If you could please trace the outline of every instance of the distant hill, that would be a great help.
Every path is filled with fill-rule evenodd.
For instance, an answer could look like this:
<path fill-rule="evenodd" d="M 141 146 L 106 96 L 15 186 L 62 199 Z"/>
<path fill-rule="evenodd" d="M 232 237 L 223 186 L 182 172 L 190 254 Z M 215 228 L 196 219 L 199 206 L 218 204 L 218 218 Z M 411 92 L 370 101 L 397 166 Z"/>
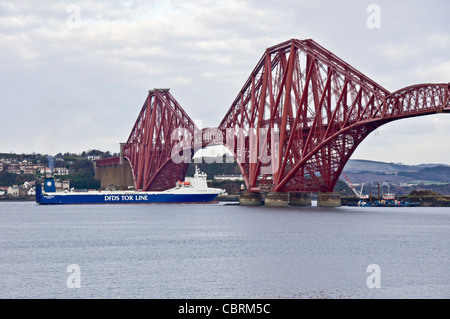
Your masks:
<path fill-rule="evenodd" d="M 450 166 L 443 164 L 431 164 L 409 165 L 398 163 L 390 163 L 358 159 L 350 159 L 344 169 L 345 174 L 349 177 L 352 182 L 357 183 L 363 182 L 367 184 L 372 183 L 386 182 L 391 183 L 418 183 L 422 181 L 441 183 L 450 183 Z M 226 157 L 218 157 L 216 158 L 203 158 L 202 163 L 197 164 L 201 170 L 207 174 L 210 180 L 216 175 L 228 174 L 238 175 L 242 174 L 236 162 L 231 159 L 232 163 L 227 163 Z M 187 176 L 193 176 L 195 163 L 190 165 Z"/>
<path fill-rule="evenodd" d="M 409 177 L 416 180 L 429 181 L 434 181 L 444 183 L 450 183 L 450 166 L 437 166 L 433 167 L 427 167 L 420 170 L 416 172 L 406 172 L 408 171 L 398 172 L 398 176 L 404 176 Z"/>
<path fill-rule="evenodd" d="M 376 194 L 380 185 L 382 193 L 387 191 L 390 186 L 390 191 L 399 195 L 408 194 L 414 190 L 420 190 L 424 189 L 436 191 L 445 195 L 450 194 L 450 166 L 443 164 L 431 164 L 409 165 L 398 163 L 390 163 L 358 159 L 351 159 L 344 168 L 345 173 L 358 190 L 361 188 L 361 183 L 364 183 L 364 193 L 368 193 Z M 199 166 L 200 170 L 204 172 L 208 175 L 208 179 L 212 180 L 215 175 L 241 175 L 239 167 L 236 162 L 231 163 L 227 163 L 225 158 L 215 158 L 216 162 L 213 162 L 214 158 L 205 159 L 199 164 L 192 163 L 189 167 L 187 174 L 189 176 L 193 176 L 195 164 Z M 348 187 L 344 182 L 344 177 L 341 175 L 341 180 L 336 186 L 336 191 L 346 190 L 350 195 L 352 194 Z M 220 186 L 228 190 L 230 194 L 235 193 L 242 182 L 230 183 L 230 187 Z"/>
<path fill-rule="evenodd" d="M 232 163 L 227 162 L 226 157 L 211 157 L 205 158 L 204 156 L 202 163 L 191 163 L 188 168 L 187 172 L 187 176 L 193 176 L 195 171 L 195 166 L 198 166 L 201 171 L 207 174 L 207 179 L 213 179 L 215 175 L 241 175 L 239 167 L 236 161 Z"/>
<path fill-rule="evenodd" d="M 358 159 L 350 159 L 347 163 L 344 169 L 345 172 L 356 173 L 365 172 L 386 173 L 405 172 L 403 171 L 413 172 L 417 172 L 425 168 L 431 168 L 440 166 L 445 167 L 450 167 L 449 165 L 441 164 L 429 164 L 411 165 L 407 165 L 400 163 L 390 163 Z"/>
<path fill-rule="evenodd" d="M 397 163 L 389 163 L 356 159 L 358 160 L 350 160 L 344 168 L 344 172 L 348 178 L 353 184 L 360 185 L 364 183 L 364 187 L 366 194 L 371 190 L 373 194 L 378 191 L 378 185 L 383 185 L 382 188 L 386 189 L 386 185 L 390 186 L 391 190 L 398 194 L 409 194 L 412 190 L 424 189 L 436 191 L 442 194 L 450 194 L 450 166 L 445 164 L 430 164 L 408 165 Z"/>
<path fill-rule="evenodd" d="M 450 183 L 450 166 L 443 164 L 431 164 L 409 165 L 398 163 L 389 163 L 358 159 L 356 160 L 349 160 L 344 169 L 344 173 L 349 177 L 352 182 L 358 183 L 362 182 L 366 183 L 376 183 L 380 182 L 397 183 L 442 183 Z"/>

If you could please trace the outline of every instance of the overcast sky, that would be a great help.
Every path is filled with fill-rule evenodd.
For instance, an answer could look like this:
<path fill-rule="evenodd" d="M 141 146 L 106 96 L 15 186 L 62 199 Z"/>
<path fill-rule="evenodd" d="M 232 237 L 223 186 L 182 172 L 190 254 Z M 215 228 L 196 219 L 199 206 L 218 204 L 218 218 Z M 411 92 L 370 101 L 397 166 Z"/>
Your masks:
<path fill-rule="evenodd" d="M 191 1 L 33 1 L 16 1 L 0 1 L 0 85 L 1 129 L 0 152 L 55 154 L 59 152 L 80 152 L 91 149 L 119 152 L 119 142 L 126 141 L 149 90 L 153 88 L 170 88 L 172 94 L 194 121 L 202 121 L 204 127 L 218 125 L 266 48 L 293 38 L 302 39 L 311 38 L 392 92 L 416 83 L 450 83 L 450 1 L 367 1 L 357 0 L 309 1 L 289 0 L 267 1 L 215 1 L 211 0 Z M 376 160 L 409 164 L 430 163 L 450 163 L 450 114 L 442 114 L 397 121 L 381 127 L 363 142 L 352 158 Z M 376 14 L 371 3 L 381 10 Z"/>

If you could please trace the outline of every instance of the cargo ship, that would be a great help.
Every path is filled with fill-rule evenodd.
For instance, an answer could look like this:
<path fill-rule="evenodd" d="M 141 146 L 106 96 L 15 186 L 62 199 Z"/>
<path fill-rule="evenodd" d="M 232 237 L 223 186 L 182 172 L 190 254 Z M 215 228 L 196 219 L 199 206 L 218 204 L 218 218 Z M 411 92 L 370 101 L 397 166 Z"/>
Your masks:
<path fill-rule="evenodd" d="M 209 203 L 214 202 L 215 198 L 224 191 L 221 189 L 211 188 L 207 186 L 206 174 L 201 172 L 196 165 L 194 177 L 187 177 L 185 181 L 180 181 L 175 184 L 173 188 L 162 191 L 137 191 L 133 190 L 113 191 L 102 190 L 100 191 L 86 191 L 82 192 L 74 191 L 56 191 L 54 177 L 45 177 L 43 185 L 38 183 L 36 187 L 36 203 L 41 205 L 52 204 L 128 204 L 159 203 Z"/>

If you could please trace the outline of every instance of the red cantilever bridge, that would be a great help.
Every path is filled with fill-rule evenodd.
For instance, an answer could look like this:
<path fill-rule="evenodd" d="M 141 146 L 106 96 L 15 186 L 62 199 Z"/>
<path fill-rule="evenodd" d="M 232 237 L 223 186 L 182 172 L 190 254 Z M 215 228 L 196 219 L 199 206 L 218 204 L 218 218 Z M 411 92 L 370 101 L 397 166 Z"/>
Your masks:
<path fill-rule="evenodd" d="M 373 131 L 382 125 L 400 119 L 450 111 L 450 84 L 420 84 L 407 87 L 392 93 L 363 74 L 312 40 L 301 40 L 293 39 L 267 49 L 252 72 L 218 126 L 214 128 L 199 129 L 166 88 L 150 90 L 127 141 L 123 146 L 123 155 L 130 163 L 136 190 L 161 190 L 170 188 L 185 177 L 194 150 L 211 145 L 225 145 L 234 155 L 241 170 L 247 189 L 251 192 L 258 192 L 264 189 L 271 192 L 294 193 L 332 192 L 345 165 L 359 144 Z M 117 159 L 98 161 L 97 166 L 106 165 Z"/>

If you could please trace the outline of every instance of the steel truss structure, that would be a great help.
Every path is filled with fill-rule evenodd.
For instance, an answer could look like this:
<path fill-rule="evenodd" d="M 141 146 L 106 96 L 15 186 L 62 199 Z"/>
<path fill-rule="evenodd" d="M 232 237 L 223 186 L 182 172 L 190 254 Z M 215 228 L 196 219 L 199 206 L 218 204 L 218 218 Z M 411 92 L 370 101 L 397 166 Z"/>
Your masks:
<path fill-rule="evenodd" d="M 244 157 L 245 161 L 239 162 L 247 187 L 252 191 L 259 191 L 264 188 L 276 192 L 332 192 L 337 181 L 345 165 L 357 147 L 369 134 L 380 126 L 396 119 L 450 111 L 449 84 L 425 84 L 408 87 L 393 93 L 390 92 L 319 45 L 312 40 L 298 40 L 294 39 L 267 49 L 218 127 L 223 131 L 230 128 L 238 128 L 245 141 Z M 238 149 L 237 136 L 233 143 L 228 146 L 236 157 L 242 156 L 242 150 Z M 280 142 L 273 142 L 273 136 L 277 136 Z M 252 154 L 258 154 L 256 161 L 252 160 Z M 254 134 L 255 129 L 265 134 Z M 261 171 L 266 166 L 266 172 Z M 272 160 L 267 162 L 268 156 Z"/>
<path fill-rule="evenodd" d="M 135 190 L 164 190 L 174 187 L 176 182 L 185 178 L 188 167 L 191 161 L 191 139 L 198 130 L 194 123 L 170 93 L 168 89 L 155 89 L 150 91 L 127 141 L 123 148 L 124 156 L 130 163 L 134 178 Z"/>
<path fill-rule="evenodd" d="M 276 192 L 332 192 L 345 165 L 357 147 L 369 134 L 382 125 L 398 119 L 450 111 L 449 84 L 423 84 L 407 87 L 392 93 L 387 90 L 312 40 L 299 40 L 293 39 L 267 49 L 247 80 L 218 127 L 200 131 L 166 88 L 150 91 L 124 148 L 124 154 L 131 164 L 135 180 L 135 188 L 141 190 L 160 190 L 173 187 L 177 181 L 184 178 L 195 146 L 223 144 L 234 154 L 244 177 L 247 188 L 255 192 L 266 190 Z"/>

